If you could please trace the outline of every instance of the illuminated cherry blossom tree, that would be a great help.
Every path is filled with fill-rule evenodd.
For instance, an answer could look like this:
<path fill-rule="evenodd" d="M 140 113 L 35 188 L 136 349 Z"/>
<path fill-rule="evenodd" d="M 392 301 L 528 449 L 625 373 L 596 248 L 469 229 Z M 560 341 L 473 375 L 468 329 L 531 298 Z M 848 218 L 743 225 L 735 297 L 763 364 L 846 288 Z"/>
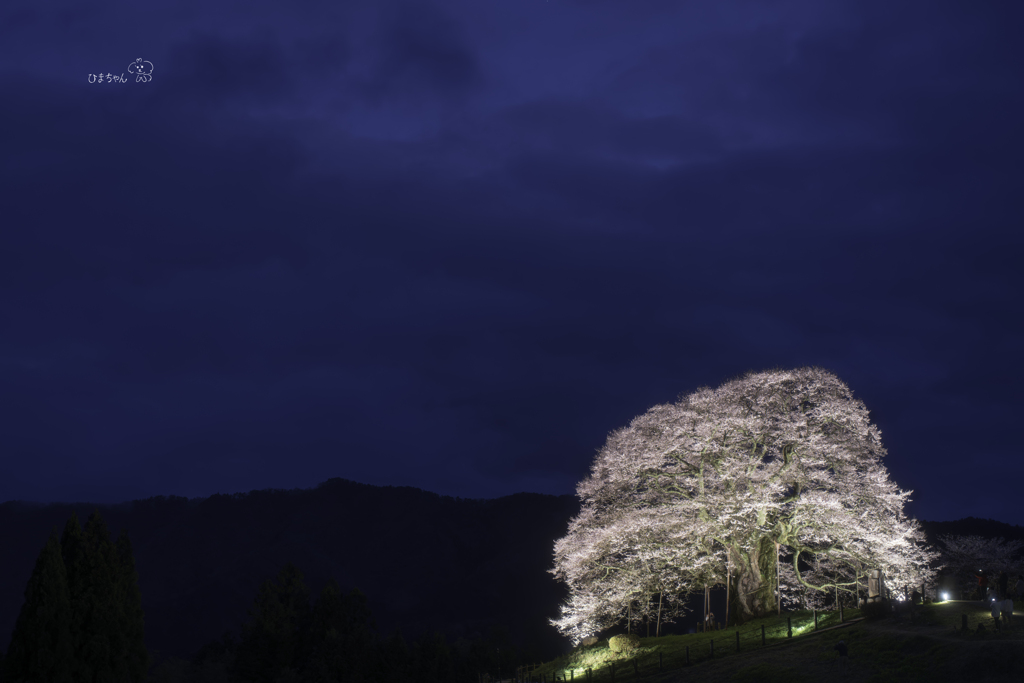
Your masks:
<path fill-rule="evenodd" d="M 930 576 L 934 553 L 926 549 L 920 527 L 902 512 L 909 495 L 890 481 L 882 460 L 886 453 L 879 430 L 869 421 L 867 409 L 835 375 L 817 368 L 750 373 L 714 389 L 703 388 L 670 404 L 655 406 L 609 436 L 593 463 L 590 476 L 577 485 L 582 507 L 565 537 L 556 542 L 554 575 L 570 587 L 570 598 L 555 626 L 568 635 L 581 639 L 622 619 L 632 600 L 653 590 L 693 592 L 728 583 L 735 615 L 742 620 L 769 613 L 777 607 L 777 565 L 781 552 L 793 568 L 790 574 L 804 590 L 825 593 L 852 592 L 866 568 L 882 568 L 889 580 L 911 586 Z M 808 567 L 825 560 L 832 573 L 808 575 Z"/>

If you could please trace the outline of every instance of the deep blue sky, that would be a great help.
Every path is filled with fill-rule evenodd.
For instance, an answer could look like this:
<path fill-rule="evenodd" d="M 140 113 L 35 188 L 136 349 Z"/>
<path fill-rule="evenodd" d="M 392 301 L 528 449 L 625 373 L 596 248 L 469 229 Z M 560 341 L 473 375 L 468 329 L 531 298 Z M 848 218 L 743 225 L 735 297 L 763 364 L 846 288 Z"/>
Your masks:
<path fill-rule="evenodd" d="M 911 513 L 934 521 L 971 515 L 1024 524 L 1024 508 L 1002 483 L 1024 481 L 1021 432 L 1024 155 L 1024 6 L 1020 2 L 532 0 L 143 2 L 6 0 L 0 20 L 0 500 L 112 502 L 135 498 L 312 486 L 330 477 L 419 488 L 468 498 L 520 492 L 571 493 L 609 432 L 652 406 L 750 370 L 818 364 L 838 374 L 866 404 L 883 433 L 893 479 L 915 493 Z M 139 83 L 128 68 L 138 57 L 153 64 L 152 81 Z M 94 73 L 124 75 L 128 82 L 88 83 Z"/>

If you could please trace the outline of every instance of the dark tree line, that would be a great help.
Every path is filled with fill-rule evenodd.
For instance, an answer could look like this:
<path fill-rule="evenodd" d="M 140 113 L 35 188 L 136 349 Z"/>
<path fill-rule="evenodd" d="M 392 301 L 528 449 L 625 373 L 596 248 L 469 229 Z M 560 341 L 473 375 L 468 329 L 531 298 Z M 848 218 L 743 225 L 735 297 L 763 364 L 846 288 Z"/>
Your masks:
<path fill-rule="evenodd" d="M 262 491 L 202 498 L 153 498 L 98 509 L 115 537 L 122 526 L 129 530 L 143 591 L 147 642 L 153 650 L 184 657 L 230 630 L 238 637 L 240 625 L 262 581 L 275 577 L 287 560 L 304 571 L 314 602 L 327 579 L 333 576 L 345 591 L 356 586 L 370 597 L 375 621 L 384 636 L 399 628 L 410 641 L 419 633 L 435 629 L 447 634 L 453 648 L 457 637 L 472 639 L 487 635 L 492 624 L 505 628 L 509 640 L 547 660 L 560 655 L 567 642 L 547 624 L 551 609 L 566 598 L 565 590 L 548 575 L 552 542 L 565 533 L 567 520 L 579 511 L 576 497 L 521 494 L 493 500 L 460 500 L 406 487 L 377 487 L 334 479 L 310 490 Z M 32 566 L 55 523 L 59 532 L 75 509 L 83 525 L 94 508 L 62 504 L 38 505 L 0 502 L 0 651 L 8 645 Z M 337 524 L 338 519 L 359 519 L 359 524 Z"/>
<path fill-rule="evenodd" d="M 95 511 L 89 518 L 83 531 L 75 514 L 69 519 L 59 540 L 55 528 L 38 558 L 24 593 L 25 600 L 16 623 L 6 655 L 0 667 L 5 683 L 143 683 L 150 661 L 143 641 L 144 617 L 131 543 L 123 529 L 115 544 L 99 512 Z"/>
<path fill-rule="evenodd" d="M 365 595 L 356 589 L 344 594 L 332 578 L 312 605 L 303 575 L 293 564 L 286 564 L 274 581 L 268 580 L 260 588 L 238 641 L 229 633 L 201 648 L 190 662 L 169 658 L 155 667 L 149 680 L 153 683 L 384 683 L 399 681 L 414 683 L 477 683 L 479 672 L 511 671 L 519 654 L 505 645 L 499 632 L 486 639 L 461 640 L 451 645 L 440 633 L 425 633 L 408 645 L 398 631 L 385 639 L 379 636 Z"/>

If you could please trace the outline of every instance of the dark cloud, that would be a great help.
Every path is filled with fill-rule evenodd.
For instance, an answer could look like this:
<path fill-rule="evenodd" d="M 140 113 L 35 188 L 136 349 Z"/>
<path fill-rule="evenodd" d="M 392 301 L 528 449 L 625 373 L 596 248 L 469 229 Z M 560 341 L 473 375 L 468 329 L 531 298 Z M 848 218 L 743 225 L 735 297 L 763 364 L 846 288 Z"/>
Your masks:
<path fill-rule="evenodd" d="M 427 95 L 448 96 L 460 96 L 480 85 L 483 78 L 476 56 L 459 24 L 454 17 L 433 3 L 419 2 L 398 2 L 384 7 L 377 28 L 373 51 L 373 66 L 369 76 L 360 82 L 360 92 L 376 104 L 383 98 L 396 99 L 417 98 Z"/>
<path fill-rule="evenodd" d="M 1013 476 L 1018 469 L 1008 425 L 1020 408 L 1020 244 L 1021 63 L 1011 4 L 782 3 L 770 12 L 759 3 L 532 3 L 494 6 L 452 1 L 355 7 L 320 5 L 170 8 L 97 7 L 74 16 L 11 4 L 0 62 L 3 142 L 0 251 L 0 424 L 17 459 L 0 464 L 0 499 L 95 500 L 311 485 L 332 476 L 473 496 L 571 491 L 608 433 L 653 405 L 750 370 L 820 364 L 847 381 L 882 428 L 896 482 L 916 490 L 915 514 L 936 519 L 973 515 L 1019 521 L 1017 511 L 961 489 L 968 462 Z M 88 72 L 124 70 L 138 56 L 155 64 L 152 83 L 87 83 Z"/>
<path fill-rule="evenodd" d="M 166 75 L 168 97 L 178 97 L 190 100 L 196 107 L 216 107 L 228 101 L 238 104 L 254 104 L 291 98 L 295 92 L 292 77 L 293 67 L 287 61 L 284 51 L 272 37 L 266 36 L 259 40 L 226 40 L 214 35 L 198 34 L 190 37 L 186 42 L 173 46 L 169 56 L 171 65 Z M 309 66 L 308 54 L 304 65 Z"/>

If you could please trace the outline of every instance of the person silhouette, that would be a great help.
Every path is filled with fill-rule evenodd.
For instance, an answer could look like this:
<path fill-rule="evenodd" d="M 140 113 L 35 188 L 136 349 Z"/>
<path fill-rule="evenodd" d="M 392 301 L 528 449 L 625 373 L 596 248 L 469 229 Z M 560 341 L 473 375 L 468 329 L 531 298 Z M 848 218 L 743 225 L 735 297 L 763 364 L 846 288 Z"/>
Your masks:
<path fill-rule="evenodd" d="M 984 570 L 979 570 L 979 573 L 974 575 L 978 580 L 978 599 L 985 600 L 988 586 L 988 577 Z"/>
<path fill-rule="evenodd" d="M 838 652 L 837 658 L 839 665 L 839 669 L 840 673 L 845 672 L 846 665 L 848 658 L 848 646 L 846 645 L 844 640 L 840 640 L 832 649 Z"/>

